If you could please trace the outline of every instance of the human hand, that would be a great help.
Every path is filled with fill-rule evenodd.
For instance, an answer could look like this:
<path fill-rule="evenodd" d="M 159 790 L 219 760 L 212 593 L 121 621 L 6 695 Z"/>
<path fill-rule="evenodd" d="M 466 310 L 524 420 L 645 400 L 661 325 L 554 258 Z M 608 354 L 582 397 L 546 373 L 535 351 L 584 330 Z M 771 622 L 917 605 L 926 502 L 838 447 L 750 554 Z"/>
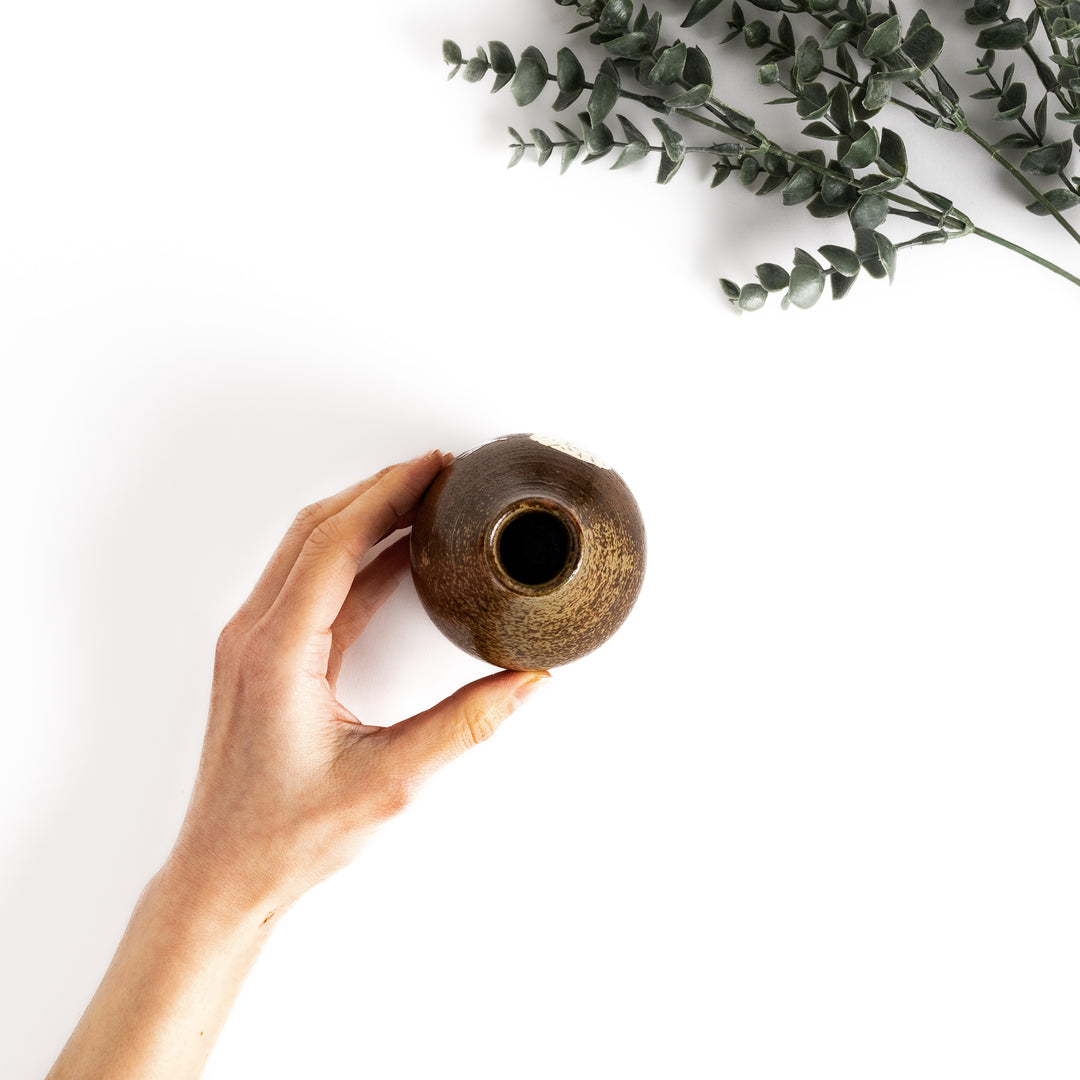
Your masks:
<path fill-rule="evenodd" d="M 420 783 L 438 767 L 489 736 L 547 673 L 503 671 L 471 683 L 429 710 L 385 728 L 366 725 L 337 700 L 336 686 L 343 656 L 408 569 L 408 539 L 399 539 L 357 573 L 361 560 L 382 538 L 410 525 L 415 508 L 445 461 L 436 452 L 391 468 L 300 511 L 250 595 L 219 637 L 204 748 L 190 806 L 165 871 L 171 881 L 185 883 L 233 912 L 280 911 L 310 887 L 350 861 L 376 825 L 401 810 Z"/>

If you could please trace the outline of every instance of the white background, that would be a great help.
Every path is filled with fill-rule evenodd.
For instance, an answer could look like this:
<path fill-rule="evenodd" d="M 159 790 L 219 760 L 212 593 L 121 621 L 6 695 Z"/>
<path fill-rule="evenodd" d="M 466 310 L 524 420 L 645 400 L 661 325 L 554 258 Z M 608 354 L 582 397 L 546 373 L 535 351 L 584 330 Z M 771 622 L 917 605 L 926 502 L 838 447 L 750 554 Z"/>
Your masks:
<path fill-rule="evenodd" d="M 850 234 L 730 184 L 711 192 L 703 157 L 660 188 L 649 164 L 607 175 L 606 165 L 506 169 L 505 127 L 550 122 L 549 96 L 521 113 L 508 93 L 446 80 L 439 42 L 537 44 L 553 59 L 572 17 L 544 0 L 378 5 L 228 1 L 174 5 L 106 2 L 5 5 L 0 43 L 0 351 L 3 357 L 3 747 L 0 763 L 0 1075 L 21 1080 L 45 1073 L 100 978 L 140 889 L 171 847 L 198 760 L 216 638 L 299 506 L 430 445 L 458 451 L 505 432 L 541 430 L 574 441 L 615 464 L 637 495 L 650 533 L 650 566 L 641 602 L 618 636 L 592 657 L 566 668 L 492 740 L 439 775 L 347 871 L 307 896 L 279 927 L 249 980 L 207 1070 L 207 1077 L 671 1077 L 740 1079 L 1076 1076 L 1080 962 L 1076 659 L 1080 636 L 1076 288 L 978 238 L 902 254 L 895 285 L 861 279 L 843 303 L 736 317 L 715 282 Z M 343 701 L 373 723 L 393 723 L 488 670 L 437 635 L 407 582 L 379 616 L 344 674 Z M 951 196 L 980 223 L 1077 268 L 1077 250 L 1053 223 L 1033 217 L 975 147 L 887 116 L 907 137 L 914 176 Z M 717 65 L 722 92 L 780 134 L 792 131 L 787 109 L 766 109 L 739 44 Z M 966 94 L 975 50 L 968 34 L 944 64 Z M 936 22 L 961 42 L 961 5 L 934 4 Z M 700 28 L 707 43 L 721 37 L 727 5 Z"/>

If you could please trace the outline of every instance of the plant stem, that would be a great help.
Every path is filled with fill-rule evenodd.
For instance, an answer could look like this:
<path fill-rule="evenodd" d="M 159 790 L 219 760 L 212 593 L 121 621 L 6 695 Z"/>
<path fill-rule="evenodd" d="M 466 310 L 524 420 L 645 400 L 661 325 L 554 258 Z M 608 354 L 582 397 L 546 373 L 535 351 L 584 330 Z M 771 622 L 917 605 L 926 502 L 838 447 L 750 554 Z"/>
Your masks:
<path fill-rule="evenodd" d="M 1024 173 L 999 153 L 997 149 L 970 127 L 966 127 L 963 133 L 973 140 L 1013 175 L 1015 179 L 1033 195 L 1036 201 L 1043 205 L 1076 242 L 1080 244 L 1080 234 L 1027 178 Z"/>
<path fill-rule="evenodd" d="M 971 230 L 974 234 L 1019 254 L 1064 278 L 1076 286 L 1080 286 L 1080 278 L 1070 273 L 1059 266 L 1021 246 L 977 226 L 973 226 Z"/>
<path fill-rule="evenodd" d="M 1035 146 L 1041 146 L 1045 143 L 1022 115 L 1016 118 L 1021 128 L 1028 136 Z M 1057 174 L 1063 185 L 1074 194 L 1078 194 L 1076 186 L 1061 168 Z M 1003 88 L 994 77 L 992 71 L 987 70 L 985 76 L 992 89 L 999 93 L 1003 92 Z M 1066 108 L 1071 107 L 1062 101 Z"/>

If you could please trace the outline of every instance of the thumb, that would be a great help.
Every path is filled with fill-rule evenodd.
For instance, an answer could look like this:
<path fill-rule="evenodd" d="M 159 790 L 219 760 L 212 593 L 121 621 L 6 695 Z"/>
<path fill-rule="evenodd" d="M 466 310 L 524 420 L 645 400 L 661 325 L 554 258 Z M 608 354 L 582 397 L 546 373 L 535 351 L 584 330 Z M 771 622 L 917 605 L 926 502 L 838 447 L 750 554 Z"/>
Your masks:
<path fill-rule="evenodd" d="M 384 729 L 390 744 L 390 754 L 409 770 L 423 773 L 442 765 L 489 738 L 509 715 L 542 683 L 550 677 L 547 671 L 502 671 L 466 685 L 432 708 Z"/>

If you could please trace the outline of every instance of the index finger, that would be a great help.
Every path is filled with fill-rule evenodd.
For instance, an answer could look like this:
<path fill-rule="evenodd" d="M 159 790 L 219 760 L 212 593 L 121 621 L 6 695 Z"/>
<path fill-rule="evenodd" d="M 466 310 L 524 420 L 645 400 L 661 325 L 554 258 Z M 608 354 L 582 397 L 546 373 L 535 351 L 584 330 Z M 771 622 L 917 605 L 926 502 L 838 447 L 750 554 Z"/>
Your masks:
<path fill-rule="evenodd" d="M 399 519 L 415 507 L 442 467 L 442 456 L 437 450 L 415 461 L 393 467 L 342 509 L 317 525 L 303 545 L 277 597 L 266 616 L 290 638 L 305 639 L 315 634 L 329 632 L 349 592 L 362 559 Z"/>

